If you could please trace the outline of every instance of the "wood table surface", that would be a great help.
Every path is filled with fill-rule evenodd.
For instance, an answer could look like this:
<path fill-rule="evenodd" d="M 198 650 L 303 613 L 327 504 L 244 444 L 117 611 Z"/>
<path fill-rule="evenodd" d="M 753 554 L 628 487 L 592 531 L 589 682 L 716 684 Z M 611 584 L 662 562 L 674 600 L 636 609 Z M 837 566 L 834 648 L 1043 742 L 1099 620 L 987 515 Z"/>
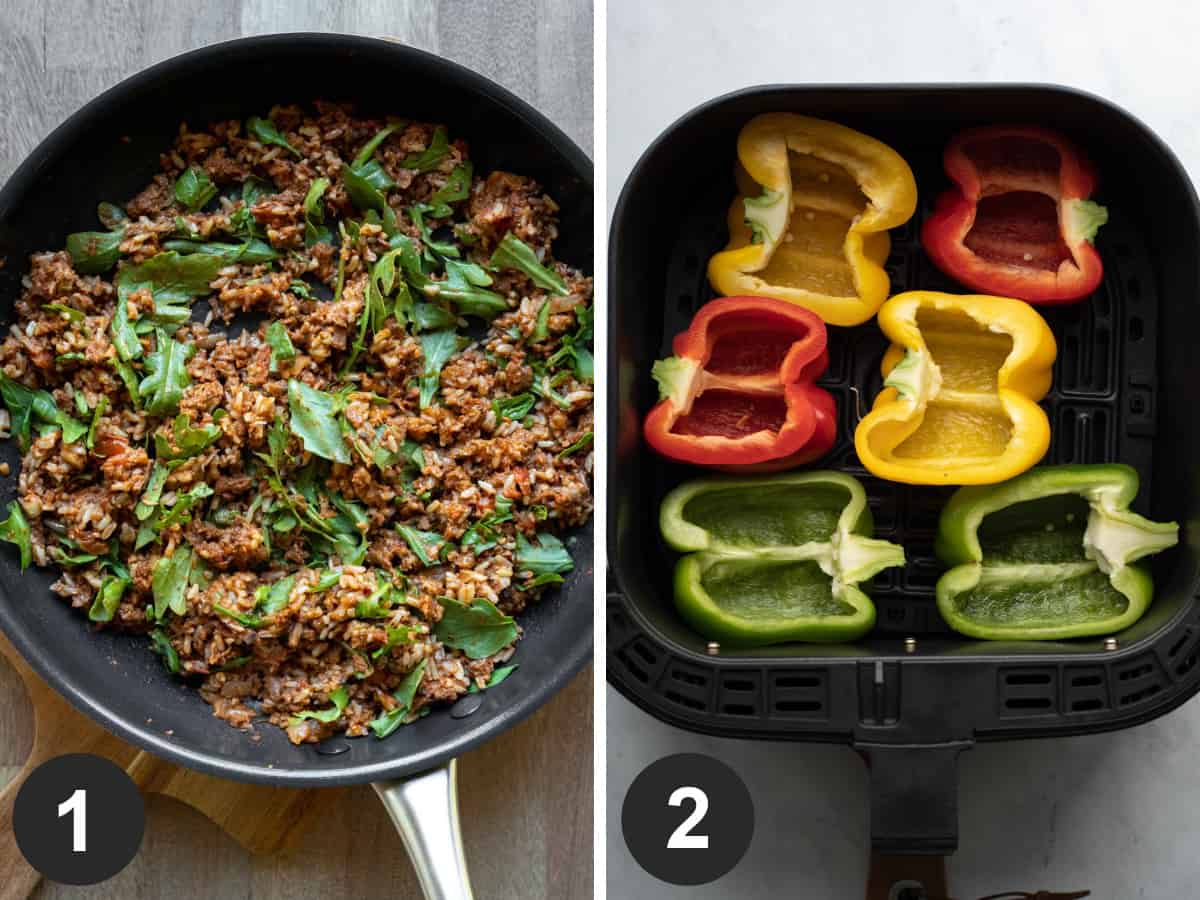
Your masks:
<path fill-rule="evenodd" d="M 439 0 L 207 0 L 195 4 L 165 0 L 0 0 L 0 182 L 54 126 L 96 94 L 144 67 L 195 47 L 244 35 L 292 31 L 332 31 L 394 38 L 456 60 L 510 88 L 555 121 L 590 154 L 592 146 L 592 8 L 590 0 Z M 477 897 L 493 900 L 570 900 L 592 896 L 592 674 L 589 668 L 530 720 L 460 759 L 460 799 L 466 849 Z M 195 810 L 159 795 L 147 798 L 147 831 L 139 856 L 116 878 L 89 889 L 42 883 L 37 898 L 270 898 L 334 897 L 357 893 L 381 897 L 417 898 L 419 892 L 410 863 L 380 803 L 366 786 L 345 791 L 331 820 L 307 833 L 297 849 L 276 857 L 254 858 Z M 32 739 L 32 714 L 15 672 L 0 658 L 0 785 L 9 781 L 24 760 Z"/>

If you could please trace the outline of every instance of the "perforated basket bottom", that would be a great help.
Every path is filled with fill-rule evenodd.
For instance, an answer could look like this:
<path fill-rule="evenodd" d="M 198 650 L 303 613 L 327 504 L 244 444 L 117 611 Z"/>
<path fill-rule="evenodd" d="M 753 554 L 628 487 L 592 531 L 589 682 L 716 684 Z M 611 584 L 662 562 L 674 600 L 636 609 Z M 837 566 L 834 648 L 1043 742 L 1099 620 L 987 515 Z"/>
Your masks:
<path fill-rule="evenodd" d="M 1093 296 L 1067 307 L 1038 307 L 1059 343 L 1052 388 L 1041 404 L 1050 419 L 1052 439 L 1044 464 L 1123 462 L 1137 468 L 1143 482 L 1136 506 L 1143 513 L 1150 489 L 1156 391 L 1155 347 L 1158 303 L 1146 249 L 1128 220 L 1115 209 L 1096 242 L 1105 264 L 1105 280 Z M 854 328 L 829 327 L 829 369 L 820 382 L 837 399 L 839 414 L 838 442 L 828 456 L 812 466 L 846 471 L 861 479 L 867 490 L 878 536 L 903 544 L 908 562 L 902 569 L 888 569 L 873 582 L 870 593 L 878 611 L 874 635 L 951 635 L 934 604 L 934 586 L 944 567 L 934 558 L 932 546 L 940 511 L 953 489 L 902 485 L 875 478 L 862 467 L 852 446 L 855 427 L 882 387 L 879 365 L 887 343 L 874 319 Z M 699 307 L 716 296 L 706 278 L 707 260 L 727 242 L 725 215 L 735 190 L 731 177 L 713 179 L 684 213 L 668 266 L 660 356 L 669 356 L 672 337 L 685 329 Z M 920 225 L 946 181 L 940 166 L 940 148 L 900 146 L 895 147 L 913 166 L 923 203 L 908 224 L 891 232 L 892 248 L 887 264 L 892 294 L 913 290 L 971 293 L 941 273 L 924 254 L 919 241 Z M 695 468 L 654 461 L 655 506 L 679 482 L 699 474 Z M 669 560 L 671 552 L 662 544 L 653 549 Z"/>

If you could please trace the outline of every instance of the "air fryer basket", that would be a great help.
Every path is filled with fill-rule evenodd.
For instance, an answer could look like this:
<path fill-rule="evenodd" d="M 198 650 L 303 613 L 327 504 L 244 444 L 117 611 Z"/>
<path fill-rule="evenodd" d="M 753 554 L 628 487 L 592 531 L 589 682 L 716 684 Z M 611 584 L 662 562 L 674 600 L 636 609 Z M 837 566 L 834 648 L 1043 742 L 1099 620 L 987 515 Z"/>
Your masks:
<path fill-rule="evenodd" d="M 1200 615 L 1193 600 L 1200 572 L 1196 529 L 1189 526 L 1200 511 L 1200 423 L 1191 405 L 1200 367 L 1192 336 L 1200 329 L 1200 211 L 1194 189 L 1174 155 L 1148 128 L 1123 111 L 1094 96 L 1053 86 L 771 87 L 751 88 L 710 102 L 678 120 L 647 150 L 626 183 L 613 219 L 610 248 L 610 385 L 608 674 L 622 694 L 663 721 L 703 733 L 745 738 L 849 742 L 868 756 L 872 770 L 872 840 L 877 851 L 946 853 L 957 845 L 956 758 L 975 741 L 1086 733 L 1121 728 L 1156 717 L 1180 704 L 1200 688 Z M 832 119 L 881 139 L 906 157 L 915 173 L 921 201 L 912 222 L 892 233 L 891 292 L 918 289 L 969 292 L 940 273 L 920 250 L 919 225 L 946 184 L 940 154 L 948 138 L 960 128 L 991 123 L 1028 122 L 1049 125 L 1077 139 L 1101 172 L 1097 198 L 1111 213 L 1096 242 L 1105 264 L 1104 283 L 1091 298 L 1068 308 L 1041 308 L 1060 343 L 1052 390 L 1043 403 L 1051 422 L 1053 442 L 1044 463 L 1126 462 L 1142 476 L 1138 511 L 1183 525 L 1181 546 L 1155 561 L 1156 600 L 1144 619 L 1109 642 L 998 643 L 968 640 L 947 629 L 937 613 L 932 589 L 942 569 L 931 553 L 938 514 L 950 490 L 893 484 L 867 475 L 853 451 L 853 428 L 880 388 L 879 364 L 885 343 L 874 320 L 852 329 L 830 328 L 830 366 L 823 382 L 840 403 L 839 442 L 821 466 L 852 472 L 866 484 L 879 536 L 904 544 L 909 563 L 883 574 L 871 588 L 879 616 L 875 630 L 854 645 L 794 645 L 708 655 L 705 641 L 676 617 L 670 583 L 674 559 L 657 532 L 657 505 L 667 490 L 700 470 L 663 461 L 644 446 L 639 421 L 657 398 L 649 367 L 702 304 L 714 296 L 705 276 L 706 260 L 726 241 L 725 213 L 735 193 L 732 175 L 737 131 L 754 114 L 787 110 Z"/>

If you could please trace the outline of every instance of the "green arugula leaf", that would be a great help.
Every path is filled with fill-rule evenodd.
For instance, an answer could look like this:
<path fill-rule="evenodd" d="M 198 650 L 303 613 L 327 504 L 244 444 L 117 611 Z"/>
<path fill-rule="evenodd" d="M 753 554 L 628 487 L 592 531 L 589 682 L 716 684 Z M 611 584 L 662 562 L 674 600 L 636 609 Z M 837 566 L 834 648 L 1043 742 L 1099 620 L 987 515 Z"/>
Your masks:
<path fill-rule="evenodd" d="M 371 158 L 381 142 L 398 127 L 397 123 L 383 129 L 362 148 L 351 165 L 343 165 L 341 175 L 348 195 L 357 208 L 365 212 L 372 210 L 378 215 L 385 234 L 394 235 L 397 231 L 395 213 L 387 202 L 386 192 L 396 186 L 394 180 L 390 178 L 379 162 Z"/>
<path fill-rule="evenodd" d="M 42 306 L 43 311 L 57 312 L 63 315 L 74 324 L 85 320 L 85 314 L 81 311 L 60 303 L 47 303 Z"/>
<path fill-rule="evenodd" d="M 424 205 L 424 211 L 435 218 L 448 218 L 454 213 L 450 204 L 467 199 L 469 196 L 473 172 L 473 167 L 471 161 L 463 161 L 450 173 L 445 184 L 434 192 L 428 204 Z"/>
<path fill-rule="evenodd" d="M 288 290 L 297 296 L 303 299 L 312 299 L 311 291 L 308 284 L 301 280 L 293 280 L 289 286 Z"/>
<path fill-rule="evenodd" d="M 173 467 L 156 462 L 148 479 L 141 498 L 135 508 L 135 514 L 139 521 L 144 521 L 150 517 L 159 504 L 166 481 Z"/>
<path fill-rule="evenodd" d="M 115 231 L 128 223 L 129 218 L 124 209 L 117 205 L 110 202 L 104 201 L 97 204 L 97 217 L 104 226 L 111 231 Z"/>
<path fill-rule="evenodd" d="M 513 520 L 512 509 L 512 501 L 505 497 L 497 496 L 495 503 L 495 510 L 480 520 L 467 530 L 460 541 L 461 547 L 477 554 L 496 546 L 499 537 L 498 526 L 502 524 Z"/>
<path fill-rule="evenodd" d="M 176 525 L 185 523 L 191 519 L 191 512 L 198 502 L 212 495 L 214 490 L 204 482 L 195 485 L 189 490 L 178 497 L 174 505 L 163 511 L 156 523 L 155 527 L 160 532 Z"/>
<path fill-rule="evenodd" d="M 10 433 L 18 439 L 18 444 L 22 452 L 27 451 L 31 440 L 31 427 L 35 424 L 41 427 L 57 427 L 61 429 L 63 443 L 74 443 L 87 435 L 88 428 L 58 408 L 53 396 L 48 391 L 30 389 L 0 372 L 0 396 L 10 415 Z"/>
<path fill-rule="evenodd" d="M 303 201 L 303 208 L 305 220 L 305 246 L 310 247 L 318 243 L 333 244 L 333 237 L 331 229 L 325 223 L 325 207 L 322 201 L 322 197 L 330 185 L 329 178 L 319 177 L 312 181 Z"/>
<path fill-rule="evenodd" d="M 106 232 L 80 232 L 67 235 L 66 248 L 71 257 L 73 267 L 77 273 L 87 275 L 96 275 L 105 273 L 115 266 L 121 256 L 119 246 L 124 237 L 125 227 Z"/>
<path fill-rule="evenodd" d="M 223 616 L 231 619 L 246 627 L 256 629 L 262 626 L 262 620 L 258 617 L 251 614 L 245 614 L 225 606 L 219 603 L 214 602 L 212 605 L 214 611 Z"/>
<path fill-rule="evenodd" d="M 573 404 L 564 397 L 553 390 L 550 379 L 544 374 L 538 376 L 535 372 L 535 377 L 531 385 L 532 392 L 538 396 L 550 400 L 561 408 L 567 410 L 571 409 Z"/>
<path fill-rule="evenodd" d="M 196 212 L 202 208 L 217 195 L 218 190 L 204 169 L 192 166 L 185 170 L 176 181 L 174 188 L 175 199 L 182 205 L 191 212 Z"/>
<path fill-rule="evenodd" d="M 549 573 L 549 572 L 538 576 L 527 582 L 521 586 L 523 590 L 530 590 L 537 587 L 549 584 L 560 584 L 564 582 L 564 578 L 560 575 L 556 573 Z"/>
<path fill-rule="evenodd" d="M 443 306 L 428 302 L 414 303 L 412 321 L 418 331 L 428 331 L 449 328 L 454 328 L 458 320 L 454 313 Z"/>
<path fill-rule="evenodd" d="M 144 400 L 149 399 L 145 406 L 146 411 L 153 415 L 160 416 L 173 412 L 177 408 L 185 390 L 192 383 L 185 364 L 195 352 L 195 344 L 185 345 L 169 337 L 163 329 L 157 329 L 156 334 L 156 350 L 146 356 L 147 375 L 139 385 L 139 396 Z"/>
<path fill-rule="evenodd" d="M 252 659 L 252 655 L 244 655 L 232 659 L 218 667 L 217 671 L 230 671 L 238 669 L 242 667 Z"/>
<path fill-rule="evenodd" d="M 153 436 L 158 460 L 166 461 L 186 459 L 197 455 L 221 437 L 222 431 L 220 425 L 215 422 L 211 424 L 195 428 L 191 427 L 190 414 L 179 414 L 175 419 L 172 426 L 174 442 L 178 450 L 173 449 L 165 435 L 157 433 Z"/>
<path fill-rule="evenodd" d="M 185 544 L 179 544 L 171 556 L 163 556 L 155 564 L 152 575 L 155 620 L 162 621 L 168 609 L 181 617 L 187 612 L 185 596 L 193 561 L 191 547 Z"/>
<path fill-rule="evenodd" d="M 449 145 L 446 129 L 442 126 L 436 126 L 429 145 L 426 150 L 406 156 L 401 163 L 404 168 L 424 172 L 437 168 L 441 161 L 449 155 Z"/>
<path fill-rule="evenodd" d="M 517 627 L 512 617 L 504 615 L 494 604 L 483 598 L 476 598 L 469 606 L 449 598 L 442 598 L 443 616 L 434 629 L 434 636 L 448 647 L 462 650 L 470 659 L 481 659 L 492 655 L 517 639 Z"/>
<path fill-rule="evenodd" d="M 221 261 L 221 267 L 236 264 L 255 264 L 272 261 L 279 258 L 279 253 L 268 242 L 253 236 L 241 244 L 211 241 L 181 240 L 169 240 L 163 243 L 164 251 L 175 252 L 182 256 L 201 255 L 213 257 Z"/>
<path fill-rule="evenodd" d="M 267 197 L 278 193 L 274 184 L 256 176 L 251 175 L 243 181 L 241 197 L 245 207 L 252 207 Z"/>
<path fill-rule="evenodd" d="M 289 718 L 289 725 L 293 726 L 307 719 L 313 719 L 325 723 L 331 723 L 337 720 L 342 714 L 349 702 L 349 696 L 346 688 L 342 685 L 329 694 L 329 699 L 333 706 L 327 709 L 318 711 L 304 711 Z"/>
<path fill-rule="evenodd" d="M 320 593 L 338 585 L 342 576 L 341 570 L 333 569 L 326 572 L 320 576 L 316 582 L 307 588 L 308 593 Z"/>
<path fill-rule="evenodd" d="M 271 349 L 271 363 L 270 370 L 273 372 L 277 371 L 279 362 L 294 359 L 296 355 L 296 351 L 285 325 L 280 320 L 273 320 L 267 327 L 264 334 L 265 340 Z"/>
<path fill-rule="evenodd" d="M 24 512 L 18 501 L 14 500 L 9 502 L 7 509 L 8 515 L 6 519 L 0 522 L 0 539 L 13 543 L 19 549 L 21 569 L 27 568 L 32 562 L 32 544 L 30 527 Z"/>
<path fill-rule="evenodd" d="M 540 533 L 534 536 L 537 543 L 532 543 L 518 532 L 515 559 L 517 570 L 530 572 L 535 576 L 551 573 L 566 573 L 572 571 L 574 567 L 573 560 L 563 544 L 556 536 L 548 533 Z"/>
<path fill-rule="evenodd" d="M 189 304 L 192 299 L 210 293 L 209 285 L 225 265 L 222 256 L 205 253 L 182 255 L 176 252 L 160 253 L 140 264 L 124 266 L 117 275 L 118 301 L 111 327 L 114 343 L 122 360 L 129 361 L 139 358 L 143 351 L 136 329 L 128 318 L 128 299 L 139 290 L 149 290 L 155 302 L 155 312 L 149 319 L 171 331 L 186 322 L 190 316 Z"/>
<path fill-rule="evenodd" d="M 540 308 L 536 319 L 535 326 L 530 336 L 530 343 L 536 343 L 545 340 L 549 337 L 548 322 L 551 304 L 547 298 Z"/>
<path fill-rule="evenodd" d="M 400 726 L 412 707 L 428 661 L 423 658 L 419 664 L 404 678 L 393 695 L 397 703 L 396 707 L 368 724 L 378 739 L 386 738 Z"/>
<path fill-rule="evenodd" d="M 445 364 L 458 349 L 458 335 L 452 330 L 444 330 L 421 335 L 420 340 L 424 360 L 422 374 L 420 378 L 420 408 L 424 409 L 429 407 L 438 391 L 441 371 Z"/>
<path fill-rule="evenodd" d="M 375 152 L 385 139 L 405 124 L 402 120 L 389 124 L 374 135 L 359 151 L 352 163 L 353 167 L 361 167 L 371 160 Z"/>
<path fill-rule="evenodd" d="M 594 435 L 593 431 L 588 431 L 574 443 L 562 451 L 557 455 L 557 459 L 562 459 L 570 456 L 588 447 L 593 443 Z"/>
<path fill-rule="evenodd" d="M 292 378 L 288 383 L 288 394 L 291 432 L 302 439 L 305 450 L 325 459 L 345 464 L 351 463 L 350 449 L 346 443 L 337 420 L 337 413 L 341 411 L 338 398 Z"/>
<path fill-rule="evenodd" d="M 263 614 L 272 615 L 278 612 L 287 606 L 296 580 L 296 575 L 288 575 L 268 585 L 261 585 L 256 589 L 255 596 L 257 607 Z"/>
<path fill-rule="evenodd" d="M 536 403 L 536 397 L 530 392 L 526 391 L 519 394 L 504 398 L 500 398 L 493 401 L 492 405 L 498 424 L 505 419 L 510 419 L 518 421 L 527 416 Z"/>
<path fill-rule="evenodd" d="M 247 132 L 261 144 L 278 146 L 284 148 L 298 158 L 302 158 L 302 154 L 290 145 L 271 120 L 255 116 L 249 119 L 246 124 Z"/>
<path fill-rule="evenodd" d="M 536 252 L 509 231 L 494 252 L 489 262 L 493 268 L 516 270 L 524 273 L 538 286 L 559 295 L 567 295 L 569 292 L 563 279 L 555 272 L 545 267 L 539 262 Z"/>
<path fill-rule="evenodd" d="M 102 395 L 93 411 L 91 421 L 86 433 L 85 446 L 89 451 L 94 449 L 96 433 L 100 419 L 107 411 L 109 404 L 109 400 L 107 395 Z"/>
<path fill-rule="evenodd" d="M 88 619 L 94 622 L 108 622 L 112 620 L 127 589 L 132 583 L 130 578 L 114 575 L 105 575 L 89 610 Z"/>
<path fill-rule="evenodd" d="M 515 664 L 495 668 L 483 689 L 484 691 L 498 685 L 508 678 L 511 674 L 519 668 L 519 665 Z M 478 693 L 480 690 L 473 681 L 471 685 L 468 689 L 467 693 Z"/>
<path fill-rule="evenodd" d="M 151 632 L 152 650 L 163 657 L 164 666 L 173 674 L 177 674 L 180 670 L 180 661 L 177 653 L 163 629 L 156 629 Z"/>
<path fill-rule="evenodd" d="M 441 257 L 460 258 L 461 252 L 457 245 L 449 241 L 439 241 L 433 237 L 431 226 L 424 219 L 425 213 L 434 211 L 435 207 L 428 204 L 416 204 L 408 208 L 409 217 L 419 230 L 422 243 L 426 249 L 435 253 Z"/>
<path fill-rule="evenodd" d="M 376 660 L 380 657 L 390 652 L 394 647 L 411 642 L 414 629 L 405 627 L 391 628 L 386 628 L 386 640 L 384 644 L 370 654 L 371 660 Z"/>
<path fill-rule="evenodd" d="M 446 539 L 440 534 L 421 530 L 399 522 L 395 527 L 424 566 L 428 567 L 436 564 L 441 550 L 447 543 Z"/>

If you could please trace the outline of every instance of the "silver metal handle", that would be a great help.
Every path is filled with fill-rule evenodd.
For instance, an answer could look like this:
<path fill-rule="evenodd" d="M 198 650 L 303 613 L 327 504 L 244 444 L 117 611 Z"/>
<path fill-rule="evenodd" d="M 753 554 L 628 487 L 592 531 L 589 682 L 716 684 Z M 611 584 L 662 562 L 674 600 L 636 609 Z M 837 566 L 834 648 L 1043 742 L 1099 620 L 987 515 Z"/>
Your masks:
<path fill-rule="evenodd" d="M 407 849 L 427 900 L 473 900 L 464 853 L 459 823 L 456 781 L 456 760 L 451 760 L 447 765 L 403 779 L 372 784 L 391 817 Z"/>

